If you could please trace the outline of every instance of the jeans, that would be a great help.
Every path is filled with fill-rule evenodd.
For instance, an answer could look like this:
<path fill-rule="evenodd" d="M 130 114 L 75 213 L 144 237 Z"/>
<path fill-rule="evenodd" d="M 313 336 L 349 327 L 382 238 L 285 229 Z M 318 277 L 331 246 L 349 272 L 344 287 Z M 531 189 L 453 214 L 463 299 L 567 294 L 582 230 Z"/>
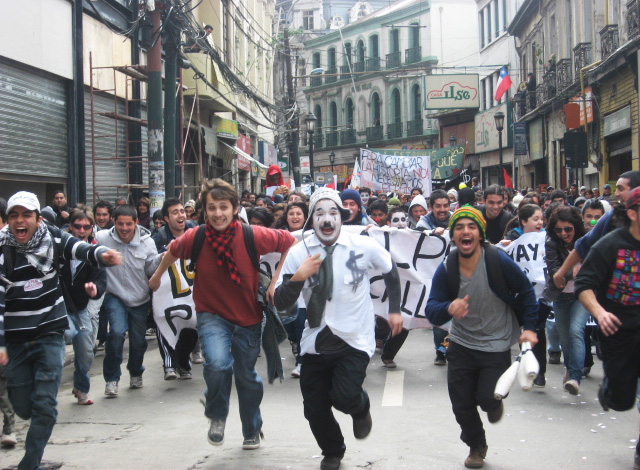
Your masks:
<path fill-rule="evenodd" d="M 0 366 L 0 411 L 3 416 L 3 425 L 0 431 L 1 434 L 12 434 L 15 430 L 15 413 L 9 399 L 7 387 L 7 380 L 4 374 L 4 370 L 5 366 Z"/>
<path fill-rule="evenodd" d="M 204 415 L 211 420 L 226 421 L 228 414 L 232 379 L 234 375 L 239 405 L 244 439 L 253 438 L 261 430 L 262 422 L 260 407 L 263 395 L 263 383 L 254 367 L 260 350 L 261 332 L 261 323 L 245 327 L 234 324 L 217 315 L 206 312 L 197 312 L 197 329 L 205 361 L 203 371 L 207 389 L 205 393 L 206 402 Z"/>
<path fill-rule="evenodd" d="M 556 326 L 559 336 L 563 354 L 564 364 L 568 371 L 570 379 L 575 380 L 579 383 L 581 382 L 584 364 L 585 352 L 585 348 L 584 333 L 589 316 L 588 312 L 572 293 L 570 294 L 562 293 L 553 303 L 555 314 Z"/>
<path fill-rule="evenodd" d="M 74 388 L 84 393 L 88 393 L 90 388 L 89 372 L 94 358 L 93 348 L 94 344 L 93 335 L 93 325 L 86 308 L 76 313 L 68 313 L 70 329 L 65 332 L 65 342 L 71 341 L 73 345 L 74 355 L 74 379 L 73 377 Z"/>
<path fill-rule="evenodd" d="M 52 334 L 30 342 L 22 343 L 9 343 L 7 347 L 9 360 L 4 372 L 8 382 L 9 397 L 16 413 L 22 419 L 31 421 L 25 440 L 25 454 L 18 466 L 18 470 L 33 470 L 38 468 L 42 458 L 46 444 L 51 434 L 57 418 L 57 403 L 56 398 L 62 375 L 65 347 L 63 335 Z"/>
<path fill-rule="evenodd" d="M 106 339 L 105 354 L 103 365 L 103 375 L 106 382 L 114 381 L 118 382 L 121 375 L 121 365 L 123 358 L 123 349 L 126 331 L 129 331 L 129 356 L 127 367 L 131 376 L 136 377 L 142 376 L 145 369 L 143 365 L 144 354 L 147 348 L 147 343 L 145 339 L 147 315 L 150 302 L 134 307 L 128 307 L 119 299 L 111 294 L 106 294 L 103 306 L 108 316 L 109 332 Z"/>
<path fill-rule="evenodd" d="M 561 352 L 559 336 L 556 326 L 555 313 L 551 313 L 554 315 L 554 320 L 547 319 L 546 324 L 547 348 L 548 353 L 552 353 Z"/>
<path fill-rule="evenodd" d="M 294 321 L 284 324 L 284 327 L 288 335 L 288 339 L 296 344 L 298 353 L 296 356 L 296 364 L 301 364 L 302 360 L 300 354 L 300 341 L 305 327 L 306 315 L 306 308 L 298 308 L 298 313 Z"/>

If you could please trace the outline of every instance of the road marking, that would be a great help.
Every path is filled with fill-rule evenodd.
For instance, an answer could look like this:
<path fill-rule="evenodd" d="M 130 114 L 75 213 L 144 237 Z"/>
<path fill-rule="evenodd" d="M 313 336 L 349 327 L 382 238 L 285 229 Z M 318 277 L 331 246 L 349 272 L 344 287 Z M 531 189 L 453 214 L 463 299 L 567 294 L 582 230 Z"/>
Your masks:
<path fill-rule="evenodd" d="M 404 371 L 387 371 L 385 386 L 382 401 L 382 406 L 403 406 Z"/>

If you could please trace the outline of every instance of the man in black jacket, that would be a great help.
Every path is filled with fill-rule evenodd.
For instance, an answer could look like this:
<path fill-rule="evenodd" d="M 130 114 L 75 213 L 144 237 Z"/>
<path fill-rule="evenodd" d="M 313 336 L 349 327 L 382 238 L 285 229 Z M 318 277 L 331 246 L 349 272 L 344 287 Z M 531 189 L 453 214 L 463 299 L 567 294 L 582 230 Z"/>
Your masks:
<path fill-rule="evenodd" d="M 490 185 L 484 192 L 485 205 L 481 212 L 486 222 L 486 238 L 490 243 L 495 244 L 499 243 L 504 237 L 505 228 L 512 217 L 508 212 L 504 210 L 504 201 L 505 191 L 503 187 L 496 185 Z"/>
<path fill-rule="evenodd" d="M 63 284 L 63 291 L 69 319 L 69 330 L 64 334 L 67 342 L 72 341 L 74 352 L 74 372 L 72 393 L 77 399 L 79 405 L 89 405 L 94 404 L 88 395 L 90 387 L 89 371 L 94 358 L 93 345 L 93 327 L 87 307 L 90 299 L 97 299 L 102 297 L 106 287 L 106 272 L 104 268 L 100 268 L 83 261 L 67 260 L 64 264 L 61 271 L 61 277 Z M 77 238 L 85 242 L 89 242 L 95 223 L 92 211 L 87 207 L 73 209 L 69 218 L 69 232 Z"/>

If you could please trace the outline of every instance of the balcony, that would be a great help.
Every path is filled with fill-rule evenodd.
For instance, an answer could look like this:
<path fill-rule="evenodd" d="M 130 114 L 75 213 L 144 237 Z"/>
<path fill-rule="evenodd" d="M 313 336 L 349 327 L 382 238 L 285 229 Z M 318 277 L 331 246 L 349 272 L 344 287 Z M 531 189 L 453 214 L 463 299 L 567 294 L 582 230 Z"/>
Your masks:
<path fill-rule="evenodd" d="M 318 149 L 323 147 L 323 136 L 320 130 L 315 135 L 313 135 L 313 142 L 314 148 Z"/>
<path fill-rule="evenodd" d="M 354 64 L 354 72 L 364 72 L 365 70 L 365 62 L 363 61 L 359 61 Z"/>
<path fill-rule="evenodd" d="M 539 106 L 541 104 L 545 101 L 546 92 L 544 84 L 541 84 L 536 87 L 535 93 L 536 95 L 536 100 Z"/>
<path fill-rule="evenodd" d="M 366 71 L 371 72 L 375 71 L 379 71 L 381 67 L 380 66 L 380 58 L 378 57 L 374 57 L 366 60 Z"/>
<path fill-rule="evenodd" d="M 571 60 L 566 58 L 559 60 L 557 66 L 556 85 L 559 92 L 569 87 L 572 83 Z"/>
<path fill-rule="evenodd" d="M 618 27 L 617 23 L 612 25 L 607 25 L 600 31 L 601 45 L 601 59 L 604 60 L 614 52 L 619 46 L 619 36 Z"/>
<path fill-rule="evenodd" d="M 328 68 L 325 75 L 325 82 L 326 84 L 333 83 L 337 81 L 337 68 L 335 67 L 331 67 L 333 68 Z"/>
<path fill-rule="evenodd" d="M 386 55 L 386 67 L 387 69 L 391 69 L 400 67 L 401 63 L 401 53 L 402 52 L 398 51 Z"/>
<path fill-rule="evenodd" d="M 411 64 L 416 63 L 421 61 L 422 57 L 421 46 L 417 46 L 419 47 L 410 48 L 405 50 L 405 64 Z"/>
<path fill-rule="evenodd" d="M 422 118 L 417 120 L 409 121 L 407 123 L 407 136 L 409 137 L 414 136 L 418 136 L 423 134 L 423 122 Z"/>
<path fill-rule="evenodd" d="M 366 130 L 366 139 L 367 143 L 372 142 L 382 141 L 383 139 L 383 126 L 375 126 L 373 127 L 368 127 Z"/>
<path fill-rule="evenodd" d="M 395 123 L 391 123 L 387 125 L 387 134 L 389 139 L 402 138 L 403 136 L 403 129 L 402 122 L 397 122 Z"/>
<path fill-rule="evenodd" d="M 592 62 L 591 53 L 592 47 L 591 43 L 580 43 L 575 47 L 573 48 L 574 58 L 574 79 L 579 81 L 580 77 L 580 70 Z"/>
<path fill-rule="evenodd" d="M 627 3 L 626 23 L 628 34 L 628 40 L 631 40 L 635 38 L 640 35 L 640 0 L 632 0 Z"/>
<path fill-rule="evenodd" d="M 347 80 L 349 79 L 351 75 L 350 66 L 348 65 L 345 65 L 341 66 L 341 80 Z"/>
<path fill-rule="evenodd" d="M 334 147 L 338 146 L 338 134 L 337 130 L 332 132 L 327 132 L 326 135 L 326 147 Z"/>
<path fill-rule="evenodd" d="M 543 84 L 545 91 L 545 100 L 547 100 L 555 97 L 556 93 L 556 71 L 550 71 L 545 73 L 543 77 Z"/>
<path fill-rule="evenodd" d="M 322 84 L 322 76 L 320 75 L 315 75 L 311 77 L 310 82 L 310 86 L 313 87 L 321 86 Z"/>
<path fill-rule="evenodd" d="M 356 141 L 356 133 L 355 129 L 346 129 L 348 130 L 344 130 L 340 131 L 340 139 L 341 145 L 345 145 L 354 144 Z"/>

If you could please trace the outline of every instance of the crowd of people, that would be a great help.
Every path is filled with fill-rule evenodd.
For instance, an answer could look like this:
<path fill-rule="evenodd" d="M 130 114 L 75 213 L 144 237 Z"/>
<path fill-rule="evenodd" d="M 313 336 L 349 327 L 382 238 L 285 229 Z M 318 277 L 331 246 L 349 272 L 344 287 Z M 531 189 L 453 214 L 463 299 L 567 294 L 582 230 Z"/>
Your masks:
<path fill-rule="evenodd" d="M 365 187 L 338 191 L 322 186 L 310 195 L 288 189 L 278 168 L 270 168 L 264 193 L 238 192 L 224 180 L 205 181 L 196 200 L 169 198 L 151 215 L 150 200 L 144 197 L 132 205 L 126 199 L 69 207 L 64 192 L 56 191 L 50 205 L 42 208 L 36 195 L 22 190 L 0 204 L 0 404 L 4 419 L 0 444 L 16 446 L 15 415 L 31 420 L 25 439 L 25 454 L 18 469 L 37 470 L 56 420 L 56 397 L 62 374 L 65 344 L 74 346 L 73 394 L 79 405 L 93 405 L 89 373 L 96 351 L 104 350 L 103 376 L 105 397 L 118 398 L 125 340 L 129 340 L 129 388 L 142 389 L 148 330 L 155 330 L 165 380 L 190 380 L 192 363 L 204 363 L 204 413 L 209 421 L 208 443 L 223 445 L 233 381 L 237 390 L 245 450 L 257 449 L 261 445 L 263 384 L 255 366 L 262 345 L 268 360 L 270 381 L 281 373 L 273 373 L 268 306 L 290 318 L 284 324 L 296 366 L 289 374 L 300 381 L 305 416 L 323 455 L 322 470 L 338 470 L 347 447 L 332 408 L 352 416 L 354 437 L 364 440 L 372 429 L 369 398 L 363 385 L 370 358 L 378 350 L 384 367 L 397 368 L 395 358 L 411 330 L 402 327 L 400 277 L 390 253 L 365 233 L 373 227 L 421 231 L 451 239 L 447 256 L 435 272 L 424 314 L 434 326 L 434 365 L 448 367 L 448 386 L 453 411 L 469 453 L 463 464 L 468 468 L 482 468 L 488 447 L 478 406 L 494 424 L 502 418 L 505 405 L 492 394 L 498 379 L 510 366 L 512 345 L 529 342 L 540 366 L 533 387 L 546 387 L 546 364 L 564 364 L 563 389 L 575 396 L 594 363 L 593 344 L 606 374 L 598 395 L 602 408 L 621 411 L 633 408 L 640 390 L 640 172 L 634 170 L 620 175 L 615 187 L 553 189 L 516 191 L 496 185 L 482 189 L 475 180 L 456 189 L 436 189 L 426 196 L 419 187 L 406 194 L 377 192 Z M 536 260 L 546 275 L 545 289 L 535 290 L 528 275 L 504 250 L 532 232 L 544 237 L 544 256 Z M 374 316 L 369 287 L 372 273 L 382 274 L 389 310 L 385 319 Z M 265 286 L 261 282 L 259 257 L 279 252 L 278 268 Z M 635 453 L 634 468 L 640 470 L 640 442 Z M 356 232 L 342 227 L 360 225 Z"/>

